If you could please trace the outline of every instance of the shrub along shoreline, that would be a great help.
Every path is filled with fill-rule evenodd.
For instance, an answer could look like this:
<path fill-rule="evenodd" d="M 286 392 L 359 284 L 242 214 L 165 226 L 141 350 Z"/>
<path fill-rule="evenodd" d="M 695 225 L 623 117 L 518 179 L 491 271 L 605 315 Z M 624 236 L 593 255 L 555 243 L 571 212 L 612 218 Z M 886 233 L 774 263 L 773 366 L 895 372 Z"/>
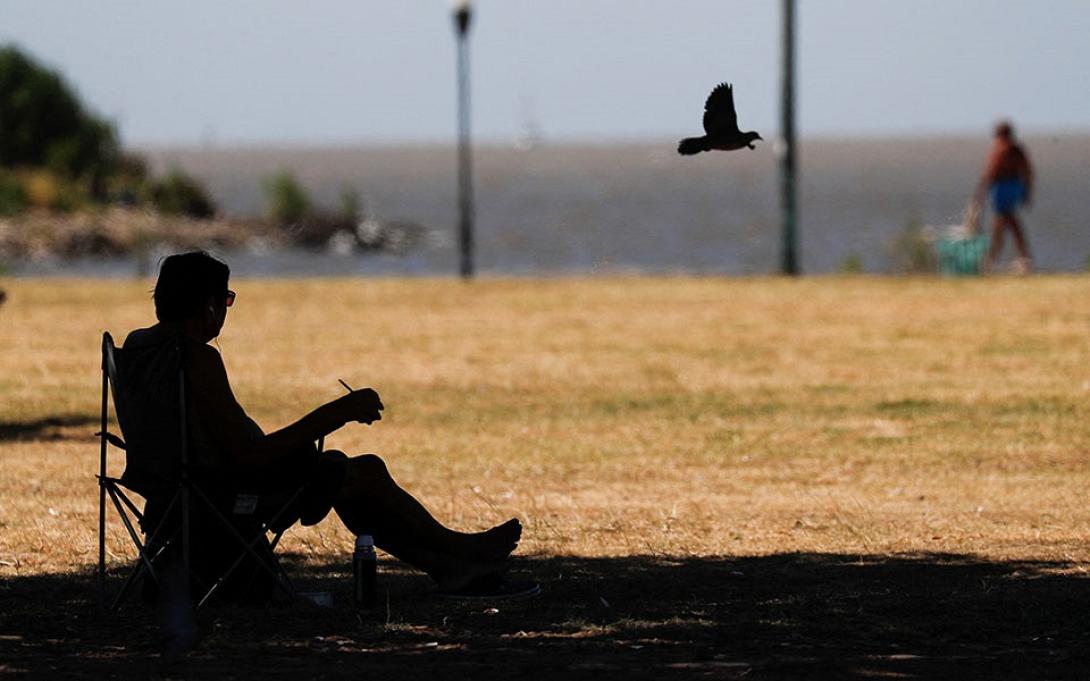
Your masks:
<path fill-rule="evenodd" d="M 256 219 L 197 219 L 179 215 L 167 215 L 147 209 L 107 206 L 99 209 L 70 214 L 59 214 L 43 210 L 28 211 L 16 216 L 0 217 L 0 260 L 36 260 L 55 257 L 66 259 L 93 256 L 113 256 L 132 255 L 165 245 L 180 249 L 205 248 L 236 248 L 259 243 L 271 246 L 288 245 L 291 233 L 265 221 Z"/>

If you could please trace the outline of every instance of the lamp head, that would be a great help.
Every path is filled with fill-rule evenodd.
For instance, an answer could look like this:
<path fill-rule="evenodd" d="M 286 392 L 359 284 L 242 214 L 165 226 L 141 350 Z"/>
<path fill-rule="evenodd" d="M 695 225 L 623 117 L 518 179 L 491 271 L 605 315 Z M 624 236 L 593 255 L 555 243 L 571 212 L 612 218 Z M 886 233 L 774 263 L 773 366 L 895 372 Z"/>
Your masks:
<path fill-rule="evenodd" d="M 470 0 L 452 0 L 452 9 L 456 27 L 460 35 L 465 35 L 469 28 L 472 15 L 472 6 Z"/>

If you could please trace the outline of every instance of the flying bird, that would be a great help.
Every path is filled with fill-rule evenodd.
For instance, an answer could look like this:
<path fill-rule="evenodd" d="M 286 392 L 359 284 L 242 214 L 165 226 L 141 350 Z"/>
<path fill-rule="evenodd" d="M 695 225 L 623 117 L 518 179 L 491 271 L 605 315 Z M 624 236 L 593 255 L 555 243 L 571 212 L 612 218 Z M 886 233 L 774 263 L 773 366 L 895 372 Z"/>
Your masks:
<path fill-rule="evenodd" d="M 706 136 L 681 139 L 678 148 L 679 155 L 693 155 L 703 151 L 716 150 L 735 150 L 744 147 L 754 149 L 753 141 L 764 139 L 755 131 L 741 132 L 738 127 L 733 95 L 732 85 L 724 82 L 715 87 L 706 100 L 703 124 Z"/>

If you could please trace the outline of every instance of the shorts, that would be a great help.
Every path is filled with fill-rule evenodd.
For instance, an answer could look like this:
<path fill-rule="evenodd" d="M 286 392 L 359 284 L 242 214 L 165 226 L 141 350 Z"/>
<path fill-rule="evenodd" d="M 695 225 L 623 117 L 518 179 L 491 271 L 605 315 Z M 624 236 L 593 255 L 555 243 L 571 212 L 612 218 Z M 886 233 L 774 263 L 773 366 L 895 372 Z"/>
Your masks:
<path fill-rule="evenodd" d="M 1020 179 L 1001 179 L 992 184 L 990 190 L 993 208 L 996 213 L 1003 215 L 1013 214 L 1020 204 L 1025 200 L 1025 185 Z"/>
<path fill-rule="evenodd" d="M 301 462 L 295 465 L 283 465 L 268 469 L 254 476 L 251 489 L 260 493 L 273 494 L 290 494 L 297 490 L 301 492 L 292 507 L 274 524 L 277 528 L 291 526 L 297 519 L 304 525 L 315 525 L 329 513 L 345 478 L 347 457 L 340 451 L 328 450 L 315 455 L 301 456 Z"/>

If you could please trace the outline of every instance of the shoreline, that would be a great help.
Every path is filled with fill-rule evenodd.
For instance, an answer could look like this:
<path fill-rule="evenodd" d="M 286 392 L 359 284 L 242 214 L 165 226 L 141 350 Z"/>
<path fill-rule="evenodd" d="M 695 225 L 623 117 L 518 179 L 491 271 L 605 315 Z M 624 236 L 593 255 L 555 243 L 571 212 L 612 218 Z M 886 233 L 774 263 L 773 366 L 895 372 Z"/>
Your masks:
<path fill-rule="evenodd" d="M 307 140 L 240 140 L 209 143 L 195 142 L 134 142 L 128 145 L 135 151 L 152 156 L 173 153 L 241 153 L 262 152 L 277 153 L 359 151 L 456 151 L 457 144 L 446 139 L 420 140 L 370 140 L 361 138 L 323 141 Z M 990 128 L 978 129 L 892 133 L 828 132 L 805 134 L 798 139 L 799 145 L 834 143 L 862 143 L 871 144 L 947 142 L 978 142 L 986 146 L 990 138 Z M 556 150 L 628 147 L 658 147 L 665 141 L 676 142 L 673 136 L 664 134 L 600 139 L 596 138 L 560 137 L 538 140 L 528 147 L 520 139 L 488 138 L 474 140 L 474 149 L 484 151 L 509 151 L 521 153 L 534 150 Z M 1053 139 L 1090 140 L 1090 128 L 1071 128 L 1049 129 L 1028 128 L 1019 131 L 1019 136 L 1029 144 Z"/>
<path fill-rule="evenodd" d="M 408 249 L 420 235 L 415 226 L 404 223 L 358 222 L 332 218 L 314 217 L 289 225 L 281 225 L 267 219 L 230 216 L 202 219 L 160 214 L 150 210 L 111 206 L 67 214 L 35 209 L 17 216 L 0 218 L 0 273 L 13 268 L 47 273 L 52 271 L 61 274 L 96 267 L 111 270 L 135 267 L 138 273 L 147 269 L 146 263 L 161 254 L 200 249 L 226 253 L 242 253 L 257 257 L 267 253 L 299 251 L 315 254 L 330 253 L 347 255 L 353 252 L 396 252 Z"/>

